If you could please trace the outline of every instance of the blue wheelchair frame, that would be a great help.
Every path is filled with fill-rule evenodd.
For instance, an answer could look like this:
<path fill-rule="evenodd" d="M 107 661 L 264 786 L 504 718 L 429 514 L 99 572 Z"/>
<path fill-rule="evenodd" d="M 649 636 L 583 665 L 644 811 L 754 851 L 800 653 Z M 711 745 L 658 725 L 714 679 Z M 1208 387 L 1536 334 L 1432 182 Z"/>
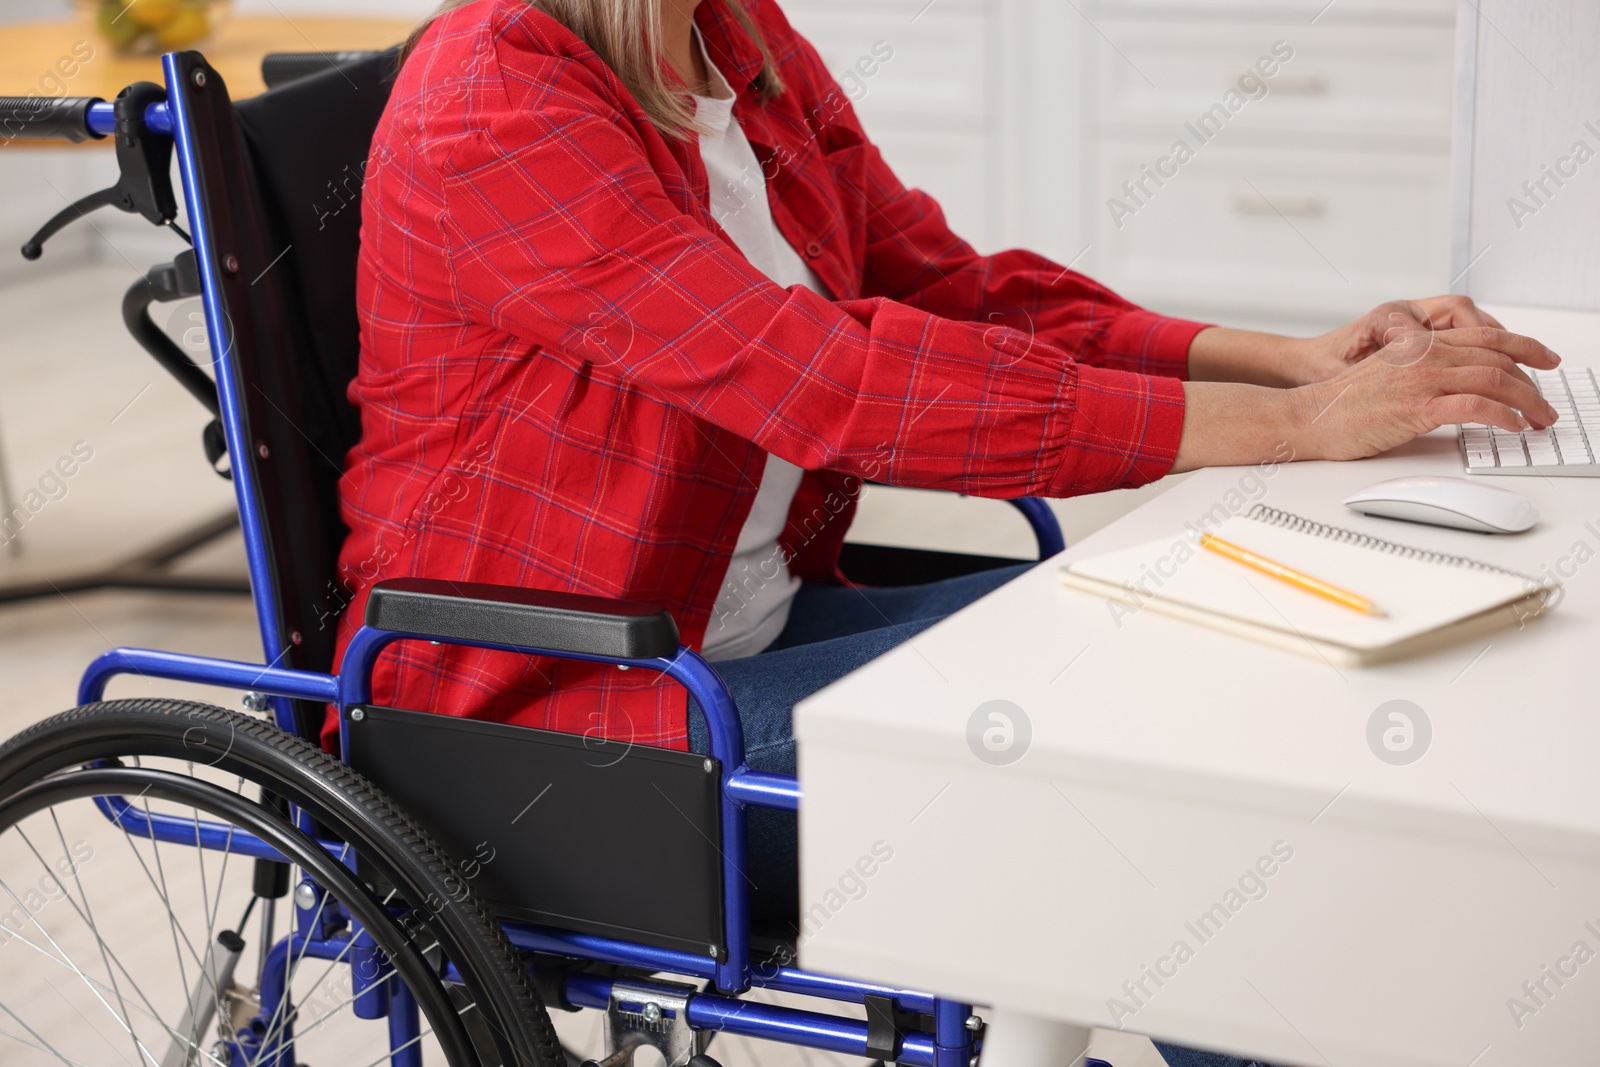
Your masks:
<path fill-rule="evenodd" d="M 891 1058 L 910 1067 L 970 1067 L 979 1041 L 970 1006 L 921 992 L 811 973 L 795 966 L 751 960 L 745 857 L 745 807 L 754 806 L 797 811 L 801 794 L 795 777 L 752 770 L 745 764 L 743 736 L 735 705 L 714 668 L 687 646 L 669 658 L 630 660 L 481 642 L 453 641 L 447 643 L 654 670 L 681 684 L 702 708 L 708 724 L 713 756 L 720 762 L 725 954 L 721 959 L 602 937 L 514 923 L 504 925 L 511 943 L 520 949 L 685 976 L 712 982 L 717 990 L 692 996 L 686 1012 L 692 1028 L 732 1033 L 856 1056 L 882 1056 L 865 1022 L 812 1011 L 744 1001 L 736 996 L 754 987 L 856 1004 L 884 997 L 900 1012 L 933 1017 L 933 1030 L 898 1033 Z M 115 649 L 96 658 L 80 681 L 79 704 L 100 702 L 111 678 L 127 674 L 245 690 L 268 695 L 277 726 L 298 735 L 291 701 L 352 707 L 370 702 L 372 669 L 379 655 L 393 642 L 437 637 L 363 627 L 353 637 L 337 675 L 144 649 Z M 190 86 L 182 78 L 175 53 L 162 58 L 168 98 L 147 107 L 147 128 L 174 141 L 202 283 L 203 302 L 226 439 L 232 456 L 249 447 L 228 344 L 227 314 L 195 146 L 189 133 Z M 321 905 L 297 909 L 294 929 L 268 951 L 262 979 L 262 1012 L 269 1018 L 289 994 L 281 976 L 290 951 L 303 958 L 346 959 L 352 964 L 356 1015 L 368 1018 L 388 1017 L 393 1065 L 421 1067 L 418 1004 L 399 981 L 363 987 L 360 976 L 379 972 L 359 964 L 376 949 L 331 936 Z M 105 814 L 132 835 L 281 862 L 283 856 L 267 842 L 233 827 L 141 811 L 122 798 L 104 797 L 97 801 Z M 268 653 L 285 647 L 270 597 L 274 586 L 262 516 L 256 513 L 250 464 L 232 466 L 260 633 Z M 1012 501 L 1028 520 L 1044 558 L 1065 547 L 1055 517 L 1041 500 Z M 575 973 L 564 978 L 563 994 L 570 1005 L 608 1008 L 614 978 Z M 294 1064 L 291 1036 L 274 1049 L 241 1049 L 266 1067 Z M 112 135 L 116 122 L 111 103 L 93 104 L 87 123 L 96 134 Z M 339 842 L 322 842 L 336 856 L 348 850 Z M 313 832 L 309 819 L 300 812 L 301 828 Z"/>

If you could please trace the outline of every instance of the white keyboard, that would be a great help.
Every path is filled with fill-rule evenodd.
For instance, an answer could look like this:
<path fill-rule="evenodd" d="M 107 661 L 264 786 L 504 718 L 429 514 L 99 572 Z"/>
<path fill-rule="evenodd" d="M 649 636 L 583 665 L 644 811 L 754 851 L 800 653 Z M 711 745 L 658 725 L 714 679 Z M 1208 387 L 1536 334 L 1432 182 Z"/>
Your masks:
<path fill-rule="evenodd" d="M 1550 430 L 1530 430 L 1519 434 L 1480 424 L 1461 425 L 1459 435 L 1467 472 L 1473 474 L 1600 477 L 1600 391 L 1593 369 L 1529 371 L 1536 385 L 1560 417 Z"/>

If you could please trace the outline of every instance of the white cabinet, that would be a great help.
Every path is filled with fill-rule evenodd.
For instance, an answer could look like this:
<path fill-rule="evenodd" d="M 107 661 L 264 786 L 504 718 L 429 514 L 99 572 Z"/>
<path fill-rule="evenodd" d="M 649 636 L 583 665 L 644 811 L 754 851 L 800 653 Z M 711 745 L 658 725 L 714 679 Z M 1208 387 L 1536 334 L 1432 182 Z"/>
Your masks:
<path fill-rule="evenodd" d="M 1328 324 L 1348 318 L 1384 299 L 1427 295 L 1448 289 L 1450 139 L 1453 92 L 1453 9 L 1448 0 L 1379 6 L 1317 3 L 1103 3 L 1082 38 L 1084 105 L 1092 117 L 1079 144 L 1092 178 L 1083 204 L 1085 240 L 1093 245 L 1082 266 L 1131 298 L 1164 311 L 1223 321 Z"/>
<path fill-rule="evenodd" d="M 1099 211 L 1099 257 L 1089 271 L 1138 301 L 1159 309 L 1235 322 L 1266 314 L 1284 318 L 1346 319 L 1387 298 L 1444 292 L 1448 278 L 1449 177 L 1437 158 L 1417 153 L 1315 148 L 1291 151 L 1233 143 L 1206 146 L 1134 214 L 1113 222 L 1108 209 Z M 1126 138 L 1101 143 L 1101 185 L 1108 197 L 1169 147 L 1164 141 Z"/>
<path fill-rule="evenodd" d="M 1430 150 L 1446 149 L 1452 118 L 1453 35 L 1450 27 L 1401 23 L 1302 25 L 1276 19 L 1122 18 L 1103 17 L 1097 57 L 1098 121 L 1109 130 L 1157 127 L 1188 120 L 1217 104 L 1248 72 L 1261 80 L 1238 115 L 1241 135 L 1310 139 L 1323 137 L 1402 137 Z M 1274 76 L 1261 79 L 1256 64 L 1265 56 Z"/>
<path fill-rule="evenodd" d="M 1354 316 L 1380 300 L 1443 292 L 1449 287 L 1449 188 L 1454 49 L 1453 0 L 897 0 L 783 0 L 786 12 L 840 76 L 881 41 L 895 54 L 871 79 L 845 82 L 868 129 L 902 178 L 937 197 L 957 230 L 984 250 L 1021 244 L 1075 265 L 1151 308 L 1208 319 L 1309 329 Z M 1181 140 L 1191 155 L 1162 164 Z"/>

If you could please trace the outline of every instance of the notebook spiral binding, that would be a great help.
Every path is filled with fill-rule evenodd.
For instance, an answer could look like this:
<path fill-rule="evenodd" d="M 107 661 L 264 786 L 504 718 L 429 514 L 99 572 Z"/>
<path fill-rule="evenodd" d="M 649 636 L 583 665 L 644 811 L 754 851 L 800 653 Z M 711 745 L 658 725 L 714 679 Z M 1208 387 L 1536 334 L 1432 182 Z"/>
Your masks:
<path fill-rule="evenodd" d="M 1326 524 L 1262 504 L 1256 504 L 1245 516 L 1250 519 L 1319 538 L 1332 540 L 1419 561 L 1469 568 L 1508 575 L 1528 583 L 1530 593 L 1554 588 L 1554 596 L 1560 596 L 1561 584 L 1541 580 L 1527 574 L 1464 556 L 1409 546 L 1346 528 Z"/>

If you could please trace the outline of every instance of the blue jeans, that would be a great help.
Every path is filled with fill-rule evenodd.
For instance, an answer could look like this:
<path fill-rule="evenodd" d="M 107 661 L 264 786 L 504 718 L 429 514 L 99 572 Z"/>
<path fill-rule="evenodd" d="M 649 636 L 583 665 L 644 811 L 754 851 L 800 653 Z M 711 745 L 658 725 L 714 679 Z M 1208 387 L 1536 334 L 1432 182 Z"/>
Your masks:
<path fill-rule="evenodd" d="M 880 656 L 1025 571 L 1031 563 L 912 587 L 864 588 L 803 584 L 795 598 L 786 627 L 769 647 L 755 656 L 718 662 L 714 665 L 737 705 L 745 741 L 747 763 L 754 769 L 792 775 L 797 771 L 791 712 L 797 702 Z M 792 937 L 797 933 L 798 899 L 797 834 L 795 813 L 752 807 L 747 814 L 748 868 L 752 920 L 775 936 Z M 710 751 L 708 730 L 698 707 L 691 703 L 688 721 L 690 749 L 703 754 Z"/>
<path fill-rule="evenodd" d="M 803 584 L 795 599 L 786 628 L 769 647 L 757 655 L 714 664 L 737 705 L 745 739 L 747 763 L 754 769 L 793 775 L 797 769 L 791 715 L 796 703 L 892 649 L 1032 567 L 1030 563 L 912 587 L 856 588 Z M 797 820 L 793 813 L 752 807 L 747 815 L 748 862 L 752 921 L 758 930 L 780 937 L 795 937 L 798 912 Z M 1238 1058 L 1165 1045 L 1157 1045 L 1170 1067 L 1254 1067 Z M 709 753 L 709 735 L 701 712 L 691 703 L 688 725 L 691 750 Z"/>

